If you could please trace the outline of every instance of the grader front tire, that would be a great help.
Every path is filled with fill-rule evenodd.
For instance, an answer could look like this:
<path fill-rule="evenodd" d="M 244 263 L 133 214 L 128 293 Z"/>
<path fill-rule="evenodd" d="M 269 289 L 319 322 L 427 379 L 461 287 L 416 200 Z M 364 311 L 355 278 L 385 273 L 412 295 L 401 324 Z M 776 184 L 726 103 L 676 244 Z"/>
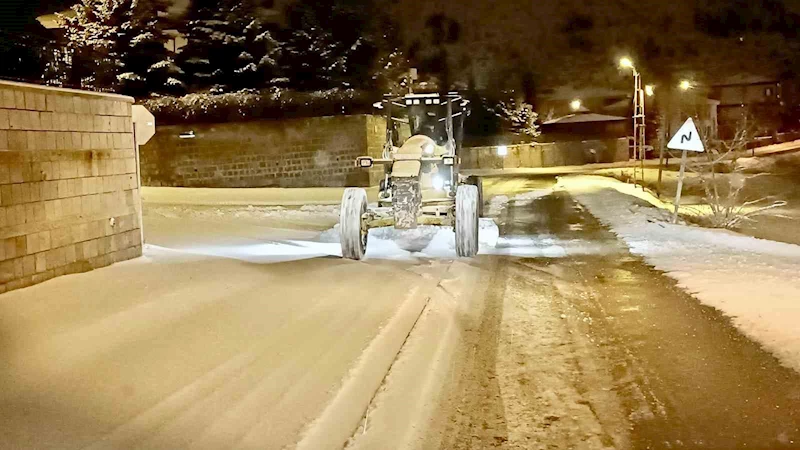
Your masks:
<path fill-rule="evenodd" d="M 459 257 L 472 257 L 478 254 L 478 216 L 479 192 L 477 186 L 471 185 L 460 185 L 457 190 L 456 197 L 455 221 L 456 223 L 455 230 L 456 252 Z"/>
<path fill-rule="evenodd" d="M 341 205 L 340 216 L 340 239 L 342 252 L 342 256 L 347 259 L 358 260 L 363 258 L 366 251 L 368 232 L 362 225 L 362 218 L 367 211 L 367 195 L 365 189 L 355 188 L 347 188 L 344 193 Z"/>

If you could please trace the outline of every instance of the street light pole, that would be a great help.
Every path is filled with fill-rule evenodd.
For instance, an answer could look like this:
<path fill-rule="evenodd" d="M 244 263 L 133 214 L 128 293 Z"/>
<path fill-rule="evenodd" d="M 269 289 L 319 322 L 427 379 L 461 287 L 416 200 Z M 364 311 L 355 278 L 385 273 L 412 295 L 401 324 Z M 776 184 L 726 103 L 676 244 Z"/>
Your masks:
<path fill-rule="evenodd" d="M 632 70 L 634 77 L 634 96 L 633 129 L 634 135 L 633 152 L 634 160 L 640 159 L 642 182 L 642 187 L 644 190 L 644 160 L 646 155 L 645 146 L 646 127 L 645 120 L 645 91 L 642 85 L 641 75 L 636 68 L 630 58 L 622 58 L 619 65 L 624 68 L 628 68 Z M 634 184 L 637 180 L 637 170 L 636 163 L 634 163 Z"/>
<path fill-rule="evenodd" d="M 644 160 L 646 156 L 645 143 L 646 138 L 645 109 L 645 92 L 642 86 L 641 74 L 634 68 L 635 93 L 634 102 L 634 113 L 633 117 L 634 123 L 634 155 L 640 159 L 642 183 L 643 190 L 645 185 Z"/>

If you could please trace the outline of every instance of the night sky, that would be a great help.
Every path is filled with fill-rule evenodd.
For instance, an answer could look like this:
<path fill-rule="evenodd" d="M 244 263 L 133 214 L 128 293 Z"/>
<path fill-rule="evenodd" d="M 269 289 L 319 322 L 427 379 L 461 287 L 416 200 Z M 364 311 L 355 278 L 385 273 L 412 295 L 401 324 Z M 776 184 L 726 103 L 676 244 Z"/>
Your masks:
<path fill-rule="evenodd" d="M 580 78 L 590 84 L 607 84 L 610 78 L 619 78 L 607 61 L 615 61 L 624 54 L 640 62 L 645 71 L 668 67 L 664 73 L 673 73 L 675 68 L 721 73 L 783 64 L 777 54 L 790 47 L 800 47 L 800 38 L 796 31 L 788 42 L 778 37 L 743 36 L 757 24 L 769 24 L 782 20 L 790 13 L 800 14 L 800 0 L 611 0 L 607 1 L 561 0 L 375 0 L 385 3 L 405 36 L 406 46 L 411 47 L 419 41 L 419 46 L 431 48 L 424 40 L 427 19 L 436 15 L 444 15 L 460 24 L 460 39 L 448 52 L 457 67 L 486 67 L 480 72 L 486 80 L 475 80 L 480 84 L 493 82 L 489 78 L 503 80 L 517 72 L 528 71 L 554 85 Z M 77 0 L 0 0 L 0 29 L 13 33 L 25 30 L 37 31 L 36 15 L 65 10 Z M 732 40 L 737 47 L 719 47 L 719 40 L 709 39 L 710 26 L 697 26 L 696 13 L 703 10 L 722 16 L 715 32 L 730 35 L 721 37 Z M 728 17 L 725 10 L 736 4 L 737 15 Z M 718 55 L 727 65 L 707 60 Z M 594 70 L 599 66 L 611 68 L 605 72 Z M 189 0 L 173 0 L 184 6 Z"/>
<path fill-rule="evenodd" d="M 0 0 L 0 29 L 12 32 L 21 31 L 35 24 L 35 19 L 39 15 L 63 10 L 75 3 L 75 0 Z"/>

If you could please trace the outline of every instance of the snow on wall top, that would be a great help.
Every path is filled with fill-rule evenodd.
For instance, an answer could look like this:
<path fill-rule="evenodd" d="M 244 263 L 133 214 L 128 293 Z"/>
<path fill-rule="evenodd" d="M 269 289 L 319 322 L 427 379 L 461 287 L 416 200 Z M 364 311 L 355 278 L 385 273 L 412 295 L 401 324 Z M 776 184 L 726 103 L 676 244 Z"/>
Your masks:
<path fill-rule="evenodd" d="M 2 80 L 0 80 L 0 89 L 6 88 L 17 89 L 22 88 L 28 90 L 37 90 L 49 92 L 83 96 L 100 97 L 108 98 L 117 101 L 121 101 L 133 104 L 135 99 L 133 97 L 117 94 L 82 90 L 41 85 Z"/>

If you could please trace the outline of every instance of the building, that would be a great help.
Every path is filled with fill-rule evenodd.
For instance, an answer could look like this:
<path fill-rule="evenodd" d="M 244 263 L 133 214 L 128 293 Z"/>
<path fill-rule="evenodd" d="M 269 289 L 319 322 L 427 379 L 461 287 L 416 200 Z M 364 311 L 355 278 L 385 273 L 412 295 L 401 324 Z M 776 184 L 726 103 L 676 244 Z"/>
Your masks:
<path fill-rule="evenodd" d="M 258 10 L 258 14 L 261 19 L 271 23 L 283 24 L 286 16 L 286 11 L 288 7 L 294 0 L 261 0 Z M 48 14 L 37 17 L 37 21 L 45 28 L 51 30 L 56 30 L 62 27 L 59 15 L 70 17 L 74 17 L 75 13 L 71 9 L 60 12 Z M 179 53 L 188 43 L 186 37 L 179 31 L 175 29 L 164 30 L 169 39 L 165 44 L 166 48 L 174 53 Z M 169 17 L 172 19 L 180 19 L 186 14 L 191 0 L 173 0 L 168 10 Z"/>
<path fill-rule="evenodd" d="M 632 112 L 632 100 L 633 90 L 622 90 L 610 88 L 588 88 L 578 89 L 568 86 L 564 86 L 543 91 L 537 98 L 537 111 L 542 121 L 546 122 L 561 117 L 578 112 L 594 111 L 603 114 L 619 116 L 630 116 Z M 573 102 L 579 102 L 577 110 Z"/>
<path fill-rule="evenodd" d="M 783 114 L 787 107 L 783 94 L 783 86 L 780 80 L 776 77 L 747 74 L 739 74 L 723 80 L 711 87 L 710 97 L 718 101 L 717 111 L 720 137 L 730 137 L 745 120 L 749 122 L 748 127 L 753 127 L 756 134 L 761 135 L 771 135 L 783 128 Z"/>
<path fill-rule="evenodd" d="M 623 116 L 612 116 L 585 111 L 568 115 L 543 122 L 541 128 L 542 136 L 539 140 L 545 142 L 554 141 L 575 140 L 608 139 L 627 137 L 629 127 L 627 123 L 630 119 Z"/>

